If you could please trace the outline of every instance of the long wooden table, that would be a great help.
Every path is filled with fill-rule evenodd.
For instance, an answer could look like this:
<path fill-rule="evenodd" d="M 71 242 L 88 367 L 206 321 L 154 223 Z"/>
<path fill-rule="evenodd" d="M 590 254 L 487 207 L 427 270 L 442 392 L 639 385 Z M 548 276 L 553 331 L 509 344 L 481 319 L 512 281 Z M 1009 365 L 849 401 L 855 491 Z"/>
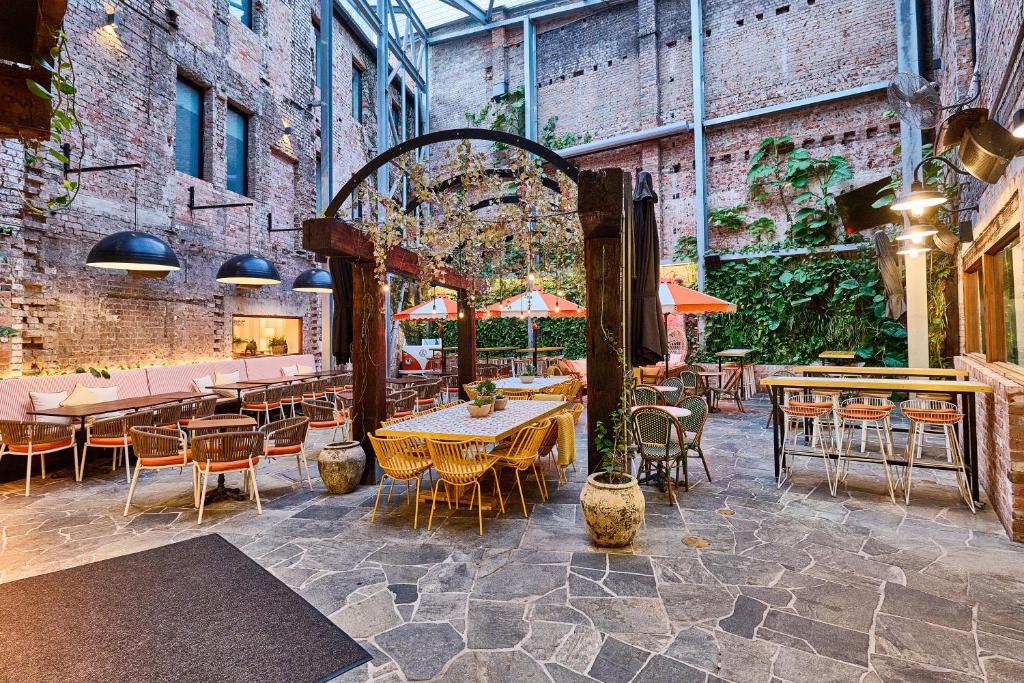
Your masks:
<path fill-rule="evenodd" d="M 113 412 L 132 411 L 134 412 L 171 403 L 179 403 L 191 400 L 197 400 L 207 397 L 217 395 L 212 393 L 174 392 L 128 398 L 74 406 L 60 406 L 49 408 L 28 410 L 27 414 L 69 418 L 80 420 L 80 425 L 84 430 L 86 418 Z"/>
<path fill-rule="evenodd" d="M 471 418 L 464 403 L 452 407 L 418 416 L 378 429 L 376 434 L 387 436 L 452 439 L 472 439 L 490 443 L 494 443 L 514 434 L 524 427 L 557 413 L 570 404 L 560 401 L 510 400 L 505 410 L 492 412 L 488 417 Z"/>
<path fill-rule="evenodd" d="M 976 506 L 981 505 L 977 465 L 976 398 L 978 394 L 990 393 L 992 389 L 989 385 L 975 381 L 933 380 L 924 378 L 900 379 L 873 377 L 802 377 L 772 376 L 761 381 L 768 388 L 772 402 L 773 416 L 775 475 L 778 480 L 782 468 L 783 434 L 784 417 L 781 409 L 786 389 L 798 389 L 810 393 L 817 389 L 834 390 L 893 392 L 920 392 L 950 394 L 959 404 L 963 417 L 959 423 L 960 437 L 967 466 L 972 498 Z M 947 463 L 935 463 L 920 460 L 913 466 L 928 469 L 952 469 Z M 843 457 L 849 460 L 880 463 L 874 458 L 852 454 Z M 888 464 L 902 466 L 907 462 L 892 460 Z"/>
<path fill-rule="evenodd" d="M 958 379 L 969 377 L 967 371 L 950 368 L 871 367 L 847 366 L 843 367 L 811 365 L 807 366 L 794 366 L 791 371 L 803 375 L 857 375 L 867 377 L 888 377 Z"/>

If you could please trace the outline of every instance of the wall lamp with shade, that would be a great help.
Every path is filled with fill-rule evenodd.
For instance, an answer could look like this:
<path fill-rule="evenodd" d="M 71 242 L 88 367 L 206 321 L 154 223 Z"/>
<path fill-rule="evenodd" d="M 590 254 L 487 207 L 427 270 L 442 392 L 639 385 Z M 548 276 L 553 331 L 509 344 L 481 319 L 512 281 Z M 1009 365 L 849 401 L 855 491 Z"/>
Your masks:
<path fill-rule="evenodd" d="M 252 254 L 252 202 L 241 202 L 201 205 L 195 204 L 195 187 L 190 185 L 188 208 L 192 211 L 226 208 L 246 207 L 248 216 L 248 253 L 233 256 L 222 264 L 218 270 L 216 278 L 218 282 L 246 287 L 254 287 L 279 284 L 281 280 L 278 270 L 269 260 Z"/>
<path fill-rule="evenodd" d="M 328 294 L 333 293 L 333 284 L 331 276 L 329 272 L 320 268 L 313 268 L 302 272 L 297 276 L 292 286 L 293 291 L 313 293 L 323 293 Z"/>

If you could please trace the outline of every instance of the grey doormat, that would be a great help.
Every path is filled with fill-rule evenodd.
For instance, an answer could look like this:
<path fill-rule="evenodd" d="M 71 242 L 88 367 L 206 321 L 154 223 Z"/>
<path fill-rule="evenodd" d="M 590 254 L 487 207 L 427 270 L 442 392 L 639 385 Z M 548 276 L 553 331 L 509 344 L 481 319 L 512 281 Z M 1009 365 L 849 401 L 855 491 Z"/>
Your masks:
<path fill-rule="evenodd" d="M 168 682 L 215 681 L 308 682 L 328 680 L 371 659 L 368 653 L 332 622 L 266 570 L 218 535 L 206 535 L 166 546 L 0 585 L 0 681 Z"/>

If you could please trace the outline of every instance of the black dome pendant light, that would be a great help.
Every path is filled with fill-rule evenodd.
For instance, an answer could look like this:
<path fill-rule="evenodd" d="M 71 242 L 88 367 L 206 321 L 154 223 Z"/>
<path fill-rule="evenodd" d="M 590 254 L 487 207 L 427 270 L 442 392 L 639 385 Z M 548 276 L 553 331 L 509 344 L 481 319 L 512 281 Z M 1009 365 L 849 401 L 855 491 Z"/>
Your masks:
<path fill-rule="evenodd" d="M 231 257 L 220 266 L 216 278 L 218 282 L 246 287 L 254 287 L 279 284 L 281 280 L 278 270 L 269 260 L 252 254 L 252 202 L 197 206 L 194 202 L 194 186 L 190 190 L 189 209 L 196 210 L 217 208 L 246 207 L 248 215 L 248 253 Z"/>
<path fill-rule="evenodd" d="M 297 276 L 292 286 L 293 291 L 313 293 L 324 293 L 329 294 L 333 292 L 333 284 L 331 276 L 329 272 L 320 268 L 313 268 L 302 272 Z"/>
<path fill-rule="evenodd" d="M 134 229 L 115 233 L 105 236 L 91 248 L 86 260 L 86 265 L 97 268 L 156 273 L 158 278 L 169 272 L 180 270 L 180 264 L 171 247 L 162 239 L 139 230 L 138 203 L 138 171 L 142 165 L 138 163 L 119 164 L 71 169 L 69 160 L 64 162 L 65 178 L 73 172 L 78 174 L 91 172 L 132 169 L 134 176 Z M 65 159 L 70 159 L 71 153 L 70 145 L 65 143 L 62 147 Z"/>

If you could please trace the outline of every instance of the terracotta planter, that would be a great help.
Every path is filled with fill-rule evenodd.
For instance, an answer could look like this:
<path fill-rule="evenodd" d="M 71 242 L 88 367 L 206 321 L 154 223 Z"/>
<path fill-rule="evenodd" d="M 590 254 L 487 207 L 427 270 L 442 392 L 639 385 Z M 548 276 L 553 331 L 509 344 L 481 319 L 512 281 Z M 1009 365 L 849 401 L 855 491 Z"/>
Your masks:
<path fill-rule="evenodd" d="M 335 494 L 348 493 L 356 489 L 362 476 L 366 461 L 366 456 L 359 442 L 353 441 L 345 441 L 328 444 L 321 449 L 318 458 L 318 467 L 320 476 L 329 492 Z"/>
<path fill-rule="evenodd" d="M 467 405 L 467 410 L 470 417 L 478 418 L 485 417 L 490 414 L 493 404 L 489 404 L 480 406 L 471 403 Z"/>
<path fill-rule="evenodd" d="M 287 346 L 282 345 L 271 346 L 271 351 L 273 355 L 282 355 L 286 353 Z"/>
<path fill-rule="evenodd" d="M 604 547 L 623 547 L 632 542 L 643 521 L 645 508 L 645 500 L 635 478 L 629 475 L 629 482 L 620 484 L 611 484 L 601 480 L 605 475 L 601 473 L 596 473 L 589 476 L 580 496 L 580 501 L 588 532 L 596 545 Z"/>
<path fill-rule="evenodd" d="M 520 375 L 519 380 L 524 384 L 532 384 L 535 378 L 535 375 Z"/>
<path fill-rule="evenodd" d="M 503 396 L 503 397 L 495 399 L 493 405 L 495 410 L 506 410 L 508 403 L 508 398 Z"/>

